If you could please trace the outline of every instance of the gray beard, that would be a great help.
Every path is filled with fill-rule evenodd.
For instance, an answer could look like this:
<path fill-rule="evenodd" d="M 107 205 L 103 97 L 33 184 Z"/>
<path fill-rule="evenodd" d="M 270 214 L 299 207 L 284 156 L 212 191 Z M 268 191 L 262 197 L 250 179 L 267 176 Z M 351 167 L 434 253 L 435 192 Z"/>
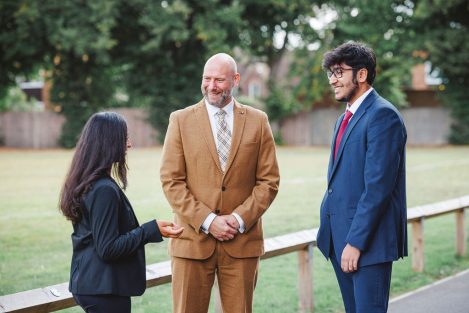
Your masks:
<path fill-rule="evenodd" d="M 227 99 L 233 96 L 233 90 L 235 89 L 232 89 L 229 93 L 225 91 L 222 94 L 220 101 L 216 102 L 212 102 L 210 101 L 208 96 L 208 92 L 205 92 L 204 95 L 205 100 L 211 105 L 220 108 L 224 107 L 226 105 L 225 103 Z"/>

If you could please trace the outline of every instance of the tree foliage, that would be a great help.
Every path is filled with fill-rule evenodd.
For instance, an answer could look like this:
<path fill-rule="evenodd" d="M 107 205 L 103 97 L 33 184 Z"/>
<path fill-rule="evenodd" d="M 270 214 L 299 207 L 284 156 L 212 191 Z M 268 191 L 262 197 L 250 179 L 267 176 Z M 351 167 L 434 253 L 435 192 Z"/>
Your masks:
<path fill-rule="evenodd" d="M 8 90 L 6 95 L 2 98 L 0 98 L 0 113 L 3 112 L 13 111 L 14 112 L 29 112 L 34 111 L 39 109 L 36 106 L 36 102 L 28 98 L 24 92 L 18 87 L 13 87 Z"/>
<path fill-rule="evenodd" d="M 299 97 L 309 103 L 319 101 L 325 96 L 324 91 L 328 89 L 326 79 L 321 68 L 322 57 L 325 52 L 349 40 L 362 42 L 373 48 L 377 57 L 377 75 L 374 85 L 378 92 L 398 107 L 405 106 L 407 102 L 402 87 L 409 84 L 410 76 L 410 70 L 412 63 L 412 46 L 407 44 L 408 38 L 413 36 L 410 26 L 411 10 L 405 2 L 399 3 L 393 0 L 373 1 L 350 1 L 336 0 L 328 2 L 325 10 L 331 14 L 335 14 L 333 21 L 324 27 L 319 49 L 315 52 L 301 51 L 296 52 L 302 64 L 294 69 L 298 73 L 303 72 L 302 80 L 295 90 Z"/>
<path fill-rule="evenodd" d="M 205 60 L 211 54 L 218 52 L 231 52 L 231 48 L 238 42 L 238 32 L 241 24 L 240 15 L 241 7 L 238 2 L 224 2 L 216 0 L 202 1 L 164 1 L 157 3 L 146 1 L 136 0 L 122 3 L 122 10 L 125 14 L 126 23 L 122 23 L 114 30 L 118 42 L 117 51 L 124 52 L 115 57 L 118 63 L 126 67 L 125 73 L 125 84 L 131 97 L 131 101 L 138 101 L 150 107 L 150 120 L 163 137 L 167 126 L 169 114 L 173 111 L 190 105 L 201 99 L 200 83 Z M 218 7 L 217 11 L 212 9 Z"/>
<path fill-rule="evenodd" d="M 469 2 L 462 0 L 414 0 L 384 0 L 380 1 L 362 0 L 332 0 L 327 3 L 337 14 L 336 20 L 329 25 L 332 34 L 331 45 L 335 46 L 348 40 L 362 41 L 369 44 L 376 52 L 378 60 L 378 71 L 375 86 L 379 92 L 397 106 L 402 106 L 407 104 L 402 86 L 409 86 L 410 68 L 417 62 L 430 61 L 443 79 L 443 91 L 441 95 L 444 102 L 450 107 L 454 121 L 450 138 L 453 143 L 469 143 L 469 104 L 465 95 L 465 90 L 469 84 L 469 60 L 467 51 L 469 50 L 469 37 L 468 26 Z M 326 46 L 329 41 L 323 40 Z"/>
<path fill-rule="evenodd" d="M 111 32 L 116 23 L 118 12 L 116 2 L 99 1 L 95 2 L 77 1 L 51 1 L 40 4 L 41 14 L 45 14 L 48 18 L 43 20 L 48 31 L 47 39 L 53 47 L 50 51 L 48 57 L 52 57 L 51 77 L 53 84 L 51 99 L 54 103 L 60 104 L 67 121 L 63 129 L 60 141 L 63 146 L 68 147 L 74 146 L 82 127 L 90 115 L 111 103 L 114 93 L 114 86 L 111 73 L 112 64 L 110 54 L 116 43 Z"/>
<path fill-rule="evenodd" d="M 284 55 L 288 48 L 292 48 L 292 40 L 296 42 L 309 42 L 315 40 L 317 36 L 316 32 L 309 25 L 309 19 L 313 13 L 313 6 L 311 2 L 307 0 L 289 1 L 283 1 L 277 0 L 273 1 L 251 0 L 243 1 L 244 9 L 242 12 L 242 19 L 245 24 L 240 33 L 240 38 L 244 47 L 249 47 L 252 55 L 256 56 L 265 61 L 271 70 L 270 74 L 271 80 L 277 78 L 279 62 Z"/>
<path fill-rule="evenodd" d="M 164 135 L 169 114 L 174 110 L 191 104 L 200 99 L 200 79 L 204 62 L 208 56 L 216 52 L 232 52 L 236 46 L 243 52 L 267 62 L 271 68 L 271 77 L 275 77 L 278 63 L 288 46 L 291 36 L 305 38 L 312 35 L 306 18 L 311 11 L 310 1 L 264 1 L 260 0 L 238 1 L 216 0 L 198 1 L 188 0 L 148 1 L 144 0 L 88 1 L 84 0 L 58 1 L 20 0 L 9 4 L 8 9 L 1 12 L 8 18 L 1 23 L 10 27 L 0 42 L 20 46 L 18 53 L 3 57 L 0 63 L 14 66 L 16 58 L 30 62 L 18 70 L 8 69 L 10 84 L 18 73 L 33 72 L 35 65 L 49 69 L 50 78 L 53 82 L 52 101 L 60 106 L 67 119 L 61 141 L 64 146 L 73 146 L 79 131 L 90 114 L 113 103 L 116 90 L 124 90 L 129 96 L 128 104 L 148 106 L 150 113 L 150 122 Z M 18 44 L 14 39 L 23 37 L 27 39 Z M 32 45 L 34 49 L 28 49 L 27 44 Z M 272 78 L 268 84 L 275 85 Z"/>
<path fill-rule="evenodd" d="M 8 0 L 10 1 L 0 1 L 0 84 L 0 99 L 3 99 L 7 94 L 9 88 L 15 84 L 18 76 L 28 77 L 30 75 L 43 64 L 45 51 L 49 49 L 49 45 L 42 40 L 44 32 L 44 25 L 38 21 L 41 19 L 36 3 L 26 3 L 19 1 Z"/>
<path fill-rule="evenodd" d="M 287 73 L 282 73 L 281 63 L 286 59 L 290 59 L 290 51 L 306 43 L 319 39 L 317 32 L 309 25 L 310 18 L 314 15 L 314 6 L 311 1 L 306 0 L 292 1 L 272 1 L 251 0 L 242 2 L 246 6 L 241 15 L 245 24 L 240 35 L 245 50 L 250 52 L 253 58 L 265 62 L 271 68 L 267 84 L 270 92 L 265 101 L 266 110 L 271 120 L 279 120 L 294 112 L 303 108 L 297 100 L 293 89 L 298 80 Z M 292 65 L 296 64 L 294 60 L 287 60 Z"/>
<path fill-rule="evenodd" d="M 60 107 L 67 120 L 60 140 L 64 146 L 73 147 L 80 130 L 89 115 L 98 110 L 116 104 L 148 107 L 152 124 L 164 135 L 170 112 L 191 104 L 200 99 L 200 79 L 205 59 L 215 52 L 232 52 L 236 49 L 251 59 L 267 62 L 271 70 L 268 85 L 271 92 L 265 103 L 272 119 L 280 119 L 288 114 L 310 106 L 324 97 L 329 88 L 321 67 L 322 53 L 347 40 L 364 41 L 376 50 L 378 61 L 378 74 L 375 85 L 379 92 L 398 106 L 407 104 L 401 86 L 408 84 L 415 49 L 428 51 L 428 58 L 443 76 L 446 88 L 443 94 L 459 121 L 454 125 L 453 140 L 459 143 L 469 139 L 469 115 L 463 90 L 468 84 L 468 43 L 467 20 L 468 6 L 465 0 L 437 1 L 423 0 L 336 0 L 322 1 L 252 0 L 164 0 L 160 1 L 132 0 L 97 1 L 81 0 L 60 1 L 56 0 L 2 0 L 0 4 L 0 70 L 0 99 L 4 99 L 8 89 L 18 77 L 27 77 L 43 67 L 52 81 L 52 101 Z M 331 12 L 336 12 L 332 22 L 324 22 L 323 28 L 311 27 L 313 20 L 321 20 Z M 281 71 L 281 62 L 288 52 L 291 70 L 288 75 Z M 124 100 L 119 94 L 129 95 Z"/>
<path fill-rule="evenodd" d="M 334 32 L 334 41 L 336 45 L 349 40 L 360 41 L 366 43 L 375 51 L 377 59 L 377 74 L 374 86 L 382 96 L 398 107 L 407 106 L 407 100 L 402 87 L 410 83 L 410 70 L 415 61 L 412 57 L 413 46 L 409 45 L 413 33 L 410 27 L 412 13 L 411 4 L 405 1 L 384 0 L 380 1 L 351 1 L 342 6 L 337 6 L 338 18 Z"/>
<path fill-rule="evenodd" d="M 469 3 L 464 0 L 455 0 L 447 1 L 437 0 L 433 1 L 421 0 L 417 2 L 415 13 L 415 25 L 422 38 L 422 49 L 428 52 L 428 59 L 443 78 L 443 89 L 441 93 L 442 99 L 451 109 L 454 122 L 452 126 L 450 141 L 457 144 L 469 144 L 469 101 L 467 97 L 467 89 L 469 85 L 469 18 Z"/>
<path fill-rule="evenodd" d="M 241 23 L 240 15 L 241 5 L 236 1 L 224 1 L 212 0 L 200 2 L 187 0 L 161 1 L 156 2 L 139 0 L 93 1 L 80 0 L 58 1 L 21 0 L 1 3 L 2 30 L 0 41 L 2 47 L 1 64 L 6 74 L 0 82 L 3 94 L 15 81 L 15 77 L 31 73 L 40 66 L 49 70 L 49 77 L 53 82 L 51 100 L 60 107 L 67 119 L 62 134 L 61 143 L 67 147 L 73 146 L 84 123 L 93 112 L 115 103 L 116 91 L 122 90 L 130 96 L 129 105 L 148 105 L 151 113 L 151 122 L 164 134 L 170 112 L 193 103 L 200 95 L 200 79 L 204 60 L 210 53 L 222 51 L 229 52 L 238 40 L 238 33 Z"/>
<path fill-rule="evenodd" d="M 115 24 L 117 15 L 116 2 L 100 1 L 55 1 L 24 0 L 20 1 L 5 1 L 1 3 L 2 24 L 7 28 L 2 31 L 0 42 L 2 46 L 1 64 L 6 73 L 1 84 L 3 91 L 13 84 L 17 75 L 30 75 L 39 67 L 46 69 L 53 84 L 50 101 L 60 106 L 67 120 L 62 131 L 61 143 L 66 147 L 73 147 L 80 131 L 89 116 L 100 108 L 108 106 L 114 94 L 113 76 L 109 75 L 112 65 L 110 53 L 117 43 L 111 36 L 111 31 Z"/>

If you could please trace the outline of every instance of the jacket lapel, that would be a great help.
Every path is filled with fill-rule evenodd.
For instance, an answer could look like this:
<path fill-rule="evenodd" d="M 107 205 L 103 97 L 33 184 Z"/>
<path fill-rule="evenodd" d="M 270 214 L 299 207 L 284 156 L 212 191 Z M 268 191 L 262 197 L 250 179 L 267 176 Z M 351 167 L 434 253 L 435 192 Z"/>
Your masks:
<path fill-rule="evenodd" d="M 246 109 L 238 102 L 234 99 L 233 115 L 234 113 L 233 130 L 229 158 L 226 165 L 225 173 L 228 171 L 235 157 L 239 147 L 243 133 L 245 124 L 246 116 Z"/>
<path fill-rule="evenodd" d="M 119 190 L 120 196 L 121 196 L 121 200 L 123 200 L 123 205 L 124 205 L 126 210 L 130 213 L 133 218 L 135 222 L 136 226 L 139 226 L 139 223 L 131 204 L 126 195 L 120 187 L 118 183 L 111 177 L 111 179 L 112 181 Z"/>
<path fill-rule="evenodd" d="M 206 142 L 208 150 L 209 150 L 213 160 L 220 171 L 222 171 L 215 143 L 214 140 L 210 122 L 204 100 L 202 100 L 196 105 L 194 109 L 200 130 L 203 135 L 204 141 Z"/>
<path fill-rule="evenodd" d="M 340 128 L 341 121 L 342 121 L 345 114 L 346 113 L 342 113 L 342 114 L 338 119 L 336 122 L 336 124 L 334 130 L 332 143 L 331 148 L 329 164 L 328 169 L 328 181 L 331 179 L 333 166 L 334 166 L 334 155 L 335 145 L 337 137 L 338 132 Z"/>
<path fill-rule="evenodd" d="M 346 129 L 346 131 L 341 140 L 335 162 L 333 159 L 333 155 L 331 160 L 333 163 L 333 167 L 331 172 L 329 176 L 329 182 L 332 177 L 338 164 L 340 161 L 344 147 L 350 134 L 355 126 L 359 122 L 361 118 L 366 112 L 368 108 L 375 100 L 378 94 L 373 90 L 365 99 L 353 116 L 349 124 Z M 334 148 L 335 146 L 335 138 L 334 140 Z M 335 137 L 338 134 L 334 134 Z M 341 121 L 343 120 L 339 119 Z"/>

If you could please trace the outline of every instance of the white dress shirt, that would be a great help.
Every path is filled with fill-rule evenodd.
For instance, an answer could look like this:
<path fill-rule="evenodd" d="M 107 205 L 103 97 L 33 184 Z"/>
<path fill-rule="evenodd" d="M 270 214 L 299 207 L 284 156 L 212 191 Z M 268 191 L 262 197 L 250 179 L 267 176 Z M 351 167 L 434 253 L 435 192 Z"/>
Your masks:
<path fill-rule="evenodd" d="M 227 123 L 228 129 L 229 129 L 231 134 L 233 134 L 234 114 L 234 104 L 233 97 L 231 101 L 231 102 L 221 109 L 208 103 L 205 99 L 205 103 L 207 110 L 214 139 L 216 145 L 218 150 L 217 130 L 217 126 L 218 122 L 216 114 L 221 110 L 225 111 L 227 113 L 226 114 L 225 118 Z"/>
<path fill-rule="evenodd" d="M 218 123 L 216 115 L 221 109 L 210 104 L 205 99 L 205 103 L 207 110 L 213 135 L 214 141 L 218 149 L 217 130 L 217 123 Z M 228 128 L 233 135 L 234 113 L 234 104 L 233 97 L 229 104 L 222 108 L 226 113 L 226 116 L 225 116 Z M 207 234 L 209 233 L 208 230 L 210 226 L 213 221 L 217 216 L 216 214 L 210 213 L 202 224 L 201 229 Z M 238 230 L 241 234 L 245 231 L 244 222 L 241 217 L 237 213 L 233 212 L 232 214 L 237 220 L 240 226 Z"/>
<path fill-rule="evenodd" d="M 347 103 L 347 108 L 346 110 L 350 111 L 352 114 L 352 116 L 349 121 L 352 119 L 358 109 L 361 104 L 373 89 L 373 87 L 370 87 L 367 91 L 358 98 L 355 102 L 351 104 Z"/>

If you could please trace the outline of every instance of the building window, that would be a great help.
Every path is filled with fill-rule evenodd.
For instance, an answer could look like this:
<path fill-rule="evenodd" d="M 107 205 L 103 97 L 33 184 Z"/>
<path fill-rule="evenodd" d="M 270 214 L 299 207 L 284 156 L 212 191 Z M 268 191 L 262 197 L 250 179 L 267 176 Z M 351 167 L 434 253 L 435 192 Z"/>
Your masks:
<path fill-rule="evenodd" d="M 440 74 L 439 68 L 433 69 L 432 66 L 431 62 L 427 61 L 426 63 L 425 61 L 425 83 L 430 86 L 433 85 L 438 85 L 442 84 L 442 80 Z"/>
<path fill-rule="evenodd" d="M 260 98 L 261 94 L 261 89 L 259 84 L 250 82 L 248 86 L 248 96 L 251 98 Z"/>

